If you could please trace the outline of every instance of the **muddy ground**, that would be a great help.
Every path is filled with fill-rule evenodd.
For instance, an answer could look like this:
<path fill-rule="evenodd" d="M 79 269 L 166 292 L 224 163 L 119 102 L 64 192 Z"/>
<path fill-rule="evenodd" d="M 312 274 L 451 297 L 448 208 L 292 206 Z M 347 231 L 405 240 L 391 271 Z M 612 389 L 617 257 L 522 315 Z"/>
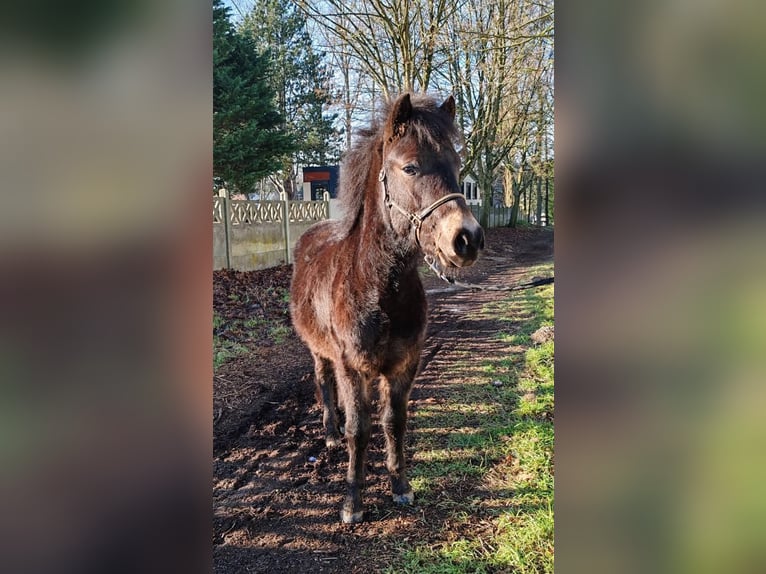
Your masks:
<path fill-rule="evenodd" d="M 374 425 L 370 445 L 365 503 L 365 523 L 349 526 L 339 523 L 339 509 L 345 489 L 346 448 L 329 451 L 324 446 L 320 410 L 315 401 L 312 358 L 290 327 L 286 293 L 292 270 L 286 266 L 253 273 L 222 271 L 214 273 L 214 309 L 219 318 L 215 335 L 230 344 L 238 345 L 239 354 L 226 358 L 214 373 L 214 431 L 213 538 L 215 573 L 264 572 L 335 572 L 368 574 L 384 570 L 403 543 L 429 542 L 441 523 L 439 508 L 395 506 L 390 497 L 384 461 L 384 442 L 378 426 Z M 424 403 L 439 401 L 457 376 L 449 370 L 451 349 L 481 354 L 503 352 L 493 340 L 499 327 L 490 320 L 472 323 L 470 332 L 462 319 L 489 302 L 505 296 L 502 292 L 443 292 L 446 285 L 427 271 L 423 280 L 429 295 L 429 334 L 410 402 L 411 413 Z M 532 266 L 553 259 L 553 232 L 546 229 L 489 229 L 485 251 L 476 266 L 462 272 L 460 280 L 491 285 L 512 284 Z"/>

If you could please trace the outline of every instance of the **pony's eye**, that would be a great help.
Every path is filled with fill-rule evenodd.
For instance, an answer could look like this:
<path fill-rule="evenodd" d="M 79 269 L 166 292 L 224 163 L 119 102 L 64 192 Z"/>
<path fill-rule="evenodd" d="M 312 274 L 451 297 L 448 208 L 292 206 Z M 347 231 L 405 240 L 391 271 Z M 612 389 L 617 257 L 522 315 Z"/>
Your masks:
<path fill-rule="evenodd" d="M 409 165 L 405 165 L 402 169 L 403 170 L 405 174 L 412 176 L 416 175 L 418 172 L 418 167 L 412 164 L 407 164 Z"/>

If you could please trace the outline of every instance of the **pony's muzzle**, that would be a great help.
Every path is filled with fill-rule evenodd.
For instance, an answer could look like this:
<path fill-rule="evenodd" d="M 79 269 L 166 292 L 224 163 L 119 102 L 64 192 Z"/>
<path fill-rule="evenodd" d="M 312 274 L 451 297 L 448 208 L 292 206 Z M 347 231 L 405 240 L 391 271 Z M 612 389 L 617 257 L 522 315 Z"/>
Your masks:
<path fill-rule="evenodd" d="M 441 262 L 454 267 L 466 267 L 472 265 L 476 260 L 480 251 L 484 248 L 484 231 L 473 216 L 469 212 L 458 219 L 453 219 L 443 232 L 437 244 L 438 249 L 446 260 Z"/>

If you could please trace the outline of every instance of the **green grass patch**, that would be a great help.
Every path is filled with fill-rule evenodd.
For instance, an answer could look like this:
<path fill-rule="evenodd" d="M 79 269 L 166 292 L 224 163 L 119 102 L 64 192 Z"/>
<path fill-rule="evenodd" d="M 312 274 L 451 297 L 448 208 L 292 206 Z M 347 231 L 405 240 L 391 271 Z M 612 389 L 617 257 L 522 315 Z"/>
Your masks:
<path fill-rule="evenodd" d="M 288 310 L 284 310 L 285 318 L 281 314 L 269 318 L 261 316 L 246 318 L 228 318 L 215 313 L 213 317 L 213 360 L 214 372 L 231 359 L 245 355 L 255 346 L 261 345 L 267 340 L 276 345 L 282 344 L 292 333 L 292 328 L 287 321 Z M 273 288 L 274 294 L 286 302 L 289 297 L 289 290 L 280 288 Z M 239 295 L 233 293 L 228 299 L 238 300 Z"/>
<path fill-rule="evenodd" d="M 269 335 L 272 341 L 276 344 L 280 344 L 291 334 L 292 329 L 289 325 L 281 324 L 277 324 L 279 325 L 274 325 L 269 328 Z"/>
<path fill-rule="evenodd" d="M 249 351 L 249 346 L 258 340 L 259 332 L 269 328 L 268 321 L 262 318 L 238 319 L 227 319 L 215 313 L 213 319 L 213 362 L 214 372 L 230 359 L 246 355 Z"/>
<path fill-rule="evenodd" d="M 213 362 L 214 372 L 229 359 L 239 356 L 242 356 L 248 353 L 248 349 L 246 346 L 239 343 L 231 343 L 214 337 L 214 347 Z"/>
<path fill-rule="evenodd" d="M 533 574 L 553 572 L 554 554 L 553 540 L 554 520 L 553 510 L 551 506 L 544 506 L 531 511 L 521 512 L 515 515 L 510 513 L 505 514 L 497 520 L 497 533 L 495 537 L 497 542 L 497 549 L 490 562 L 508 571 Z"/>
<path fill-rule="evenodd" d="M 436 404 L 421 405 L 412 416 L 415 455 L 411 467 L 411 485 L 427 510 L 435 513 L 433 524 L 434 532 L 427 542 L 402 547 L 386 573 L 450 574 L 503 572 L 538 573 L 553 572 L 554 557 L 553 534 L 554 473 L 553 469 L 554 343 L 534 344 L 529 336 L 542 326 L 553 325 L 553 286 L 512 293 L 482 309 L 481 314 L 504 323 L 504 328 L 496 337 L 507 346 L 505 352 L 499 351 L 477 363 L 467 356 L 464 364 L 457 365 L 463 375 Z M 529 277 L 551 275 L 550 264 L 530 269 Z"/>

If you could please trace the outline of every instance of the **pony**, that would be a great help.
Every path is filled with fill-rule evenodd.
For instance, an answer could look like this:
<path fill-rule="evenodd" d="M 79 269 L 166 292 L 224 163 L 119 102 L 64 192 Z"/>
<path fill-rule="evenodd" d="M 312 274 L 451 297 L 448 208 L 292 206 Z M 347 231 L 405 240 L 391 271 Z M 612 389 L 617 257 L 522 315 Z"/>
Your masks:
<path fill-rule="evenodd" d="M 364 520 L 362 500 L 367 448 L 371 430 L 371 389 L 377 379 L 379 383 L 380 422 L 385 436 L 386 460 L 393 500 L 401 504 L 413 503 L 414 496 L 406 475 L 404 446 L 409 396 L 419 366 L 427 325 L 427 302 L 417 267 L 421 256 L 445 270 L 473 265 L 484 246 L 484 233 L 458 190 L 460 159 L 456 147 L 463 140 L 455 122 L 455 101 L 451 95 L 442 103 L 427 95 L 407 93 L 386 102 L 368 129 L 362 130 L 354 146 L 346 154 L 341 165 L 339 194 L 343 217 L 317 223 L 302 235 L 295 246 L 290 309 L 293 326 L 313 356 L 318 399 L 322 407 L 326 447 L 340 446 L 338 404 L 346 417 L 344 432 L 348 449 L 347 492 L 341 507 L 341 521 L 353 524 Z"/>

